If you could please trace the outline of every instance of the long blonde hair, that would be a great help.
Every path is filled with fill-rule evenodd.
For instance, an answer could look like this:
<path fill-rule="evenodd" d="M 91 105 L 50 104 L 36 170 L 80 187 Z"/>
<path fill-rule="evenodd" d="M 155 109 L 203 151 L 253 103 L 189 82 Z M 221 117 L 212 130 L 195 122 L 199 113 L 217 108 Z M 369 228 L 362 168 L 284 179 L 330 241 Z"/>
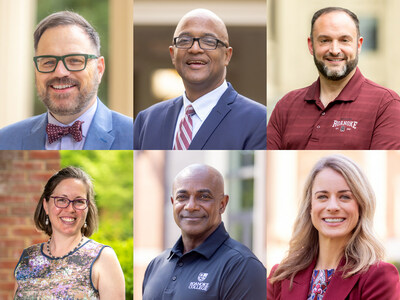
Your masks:
<path fill-rule="evenodd" d="M 316 175 L 325 168 L 329 168 L 337 172 L 343 176 L 358 203 L 359 209 L 359 220 L 356 226 L 353 230 L 352 235 L 344 250 L 345 264 L 342 269 L 344 278 L 349 277 L 359 272 L 364 272 L 368 270 L 369 266 L 384 258 L 384 248 L 375 236 L 373 229 L 373 219 L 376 202 L 374 193 L 368 180 L 356 163 L 342 155 L 332 155 L 323 158 L 318 161 L 307 178 L 302 197 L 298 214 L 296 218 L 287 256 L 280 264 L 270 279 L 271 285 L 275 282 L 290 278 L 292 287 L 293 279 L 298 272 L 307 268 L 318 255 L 319 247 L 319 239 L 317 229 L 313 226 L 310 213 L 311 209 L 311 191 Z"/>

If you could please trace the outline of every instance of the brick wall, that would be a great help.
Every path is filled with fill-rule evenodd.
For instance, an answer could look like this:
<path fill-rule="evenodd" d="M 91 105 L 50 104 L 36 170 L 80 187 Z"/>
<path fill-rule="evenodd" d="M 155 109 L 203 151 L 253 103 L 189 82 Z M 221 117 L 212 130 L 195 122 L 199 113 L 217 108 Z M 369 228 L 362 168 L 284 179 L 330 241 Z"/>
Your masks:
<path fill-rule="evenodd" d="M 43 188 L 48 179 L 57 171 L 60 169 L 60 156 L 58 151 L 0 151 L 0 300 L 13 299 L 13 293 L 15 282 L 13 273 L 23 249 L 33 244 L 40 243 L 47 240 L 47 236 L 36 230 L 33 221 L 33 217 L 35 209 Z"/>

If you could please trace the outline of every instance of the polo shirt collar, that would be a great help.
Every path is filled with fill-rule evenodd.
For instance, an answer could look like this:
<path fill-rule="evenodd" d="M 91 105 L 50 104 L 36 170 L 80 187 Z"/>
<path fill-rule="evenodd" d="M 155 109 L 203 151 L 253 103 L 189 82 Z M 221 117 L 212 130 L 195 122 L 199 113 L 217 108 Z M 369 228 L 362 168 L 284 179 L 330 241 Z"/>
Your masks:
<path fill-rule="evenodd" d="M 335 99 L 334 101 L 338 100 L 343 101 L 355 101 L 358 95 L 362 85 L 366 78 L 361 74 L 361 72 L 357 66 L 355 74 L 353 76 L 346 85 L 340 93 Z M 320 77 L 318 80 L 313 83 L 308 90 L 305 96 L 304 101 L 316 101 L 320 99 Z"/>
<path fill-rule="evenodd" d="M 194 249 L 184 254 L 186 255 L 190 253 L 194 252 L 198 253 L 203 256 L 207 259 L 210 259 L 215 252 L 225 241 L 225 240 L 229 238 L 229 235 L 226 230 L 222 221 L 215 231 L 200 245 Z M 183 246 L 182 235 L 172 248 L 170 253 L 168 257 L 168 260 L 175 255 L 182 256 L 183 250 Z"/>

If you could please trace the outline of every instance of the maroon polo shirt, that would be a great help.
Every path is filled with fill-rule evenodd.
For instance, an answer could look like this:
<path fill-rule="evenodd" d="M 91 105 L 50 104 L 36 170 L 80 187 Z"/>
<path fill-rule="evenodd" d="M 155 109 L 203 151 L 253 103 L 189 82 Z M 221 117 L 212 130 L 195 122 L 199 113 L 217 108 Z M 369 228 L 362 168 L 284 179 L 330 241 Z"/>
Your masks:
<path fill-rule="evenodd" d="M 284 96 L 277 104 L 270 118 L 267 128 L 267 150 L 286 149 L 345 149 L 349 150 L 362 149 L 400 149 L 400 97 L 393 91 L 383 87 L 365 78 L 357 67 L 356 72 L 338 96 L 330 103 L 325 108 L 320 99 L 320 83 L 319 79 L 310 86 L 305 88 L 293 91 Z"/>

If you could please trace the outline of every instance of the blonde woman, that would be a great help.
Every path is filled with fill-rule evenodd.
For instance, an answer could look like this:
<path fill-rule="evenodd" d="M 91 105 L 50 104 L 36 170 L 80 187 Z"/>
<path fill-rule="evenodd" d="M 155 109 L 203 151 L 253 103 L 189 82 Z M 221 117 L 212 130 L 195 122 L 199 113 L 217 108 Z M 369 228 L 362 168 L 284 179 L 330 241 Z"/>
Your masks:
<path fill-rule="evenodd" d="M 340 300 L 351 299 L 370 300 L 375 299 L 396 300 L 400 299 L 400 288 L 399 273 L 393 265 L 383 262 L 384 250 L 374 234 L 372 226 L 375 209 L 375 197 L 372 189 L 366 177 L 357 165 L 349 159 L 340 155 L 334 155 L 323 158 L 315 165 L 306 182 L 299 212 L 296 219 L 287 257 L 278 265 L 274 266 L 270 273 L 267 283 L 267 299 L 293 299 L 300 300 L 307 299 Z"/>

